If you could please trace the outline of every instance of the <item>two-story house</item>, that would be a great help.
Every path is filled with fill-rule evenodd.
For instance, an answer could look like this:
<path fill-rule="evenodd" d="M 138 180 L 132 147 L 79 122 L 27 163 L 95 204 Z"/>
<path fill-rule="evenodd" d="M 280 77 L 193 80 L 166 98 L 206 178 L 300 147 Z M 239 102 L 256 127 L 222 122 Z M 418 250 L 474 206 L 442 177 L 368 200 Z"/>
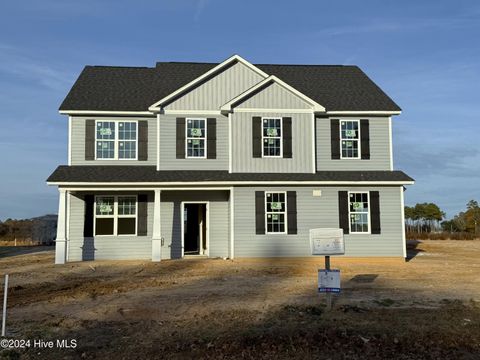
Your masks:
<path fill-rule="evenodd" d="M 101 259 L 150 259 L 154 261 L 192 256 L 225 257 L 247 257 L 310 256 L 309 229 L 343 228 L 347 256 L 406 257 L 403 212 L 404 185 L 413 184 L 413 180 L 401 171 L 394 170 L 392 158 L 392 116 L 400 114 L 400 108 L 356 66 L 288 65 L 253 65 L 236 54 L 219 64 L 161 62 L 152 67 L 86 66 L 60 107 L 60 113 L 68 116 L 68 165 L 59 166 L 48 179 L 48 184 L 58 186 L 60 194 L 55 262 Z"/>

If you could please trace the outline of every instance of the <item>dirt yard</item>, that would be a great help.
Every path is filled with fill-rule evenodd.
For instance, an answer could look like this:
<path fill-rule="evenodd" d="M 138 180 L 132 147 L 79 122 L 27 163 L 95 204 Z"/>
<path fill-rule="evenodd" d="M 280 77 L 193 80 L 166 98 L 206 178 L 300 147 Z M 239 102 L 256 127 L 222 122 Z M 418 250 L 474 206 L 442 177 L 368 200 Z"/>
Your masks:
<path fill-rule="evenodd" d="M 18 249 L 0 249 L 0 274 L 10 273 L 10 284 L 7 334 L 10 339 L 51 340 L 76 340 L 77 347 L 69 349 L 31 347 L 0 350 L 0 358 L 76 359 L 111 358 L 119 359 L 178 358 L 232 358 L 299 359 L 318 358 L 343 359 L 480 359 L 480 241 L 422 241 L 409 243 L 411 260 L 407 262 L 378 260 L 358 263 L 334 258 L 331 267 L 342 269 L 342 294 L 336 297 L 332 311 L 325 311 L 325 298 L 316 293 L 317 269 L 322 266 L 323 259 L 287 259 L 239 260 L 191 259 L 166 261 L 156 264 L 146 261 L 103 261 L 54 266 L 52 248 Z"/>

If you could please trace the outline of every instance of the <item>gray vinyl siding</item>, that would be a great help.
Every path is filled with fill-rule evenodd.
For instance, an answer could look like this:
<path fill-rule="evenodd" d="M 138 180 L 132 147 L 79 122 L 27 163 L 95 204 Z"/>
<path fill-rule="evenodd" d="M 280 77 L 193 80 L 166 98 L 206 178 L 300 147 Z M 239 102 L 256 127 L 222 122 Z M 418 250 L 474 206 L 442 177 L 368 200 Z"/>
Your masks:
<path fill-rule="evenodd" d="M 228 142 L 229 136 L 228 131 L 228 117 L 221 115 L 166 115 L 162 114 L 160 117 L 160 170 L 228 170 L 229 166 L 229 157 Z M 216 159 L 196 159 L 194 158 L 176 159 L 176 117 L 189 118 L 216 118 L 217 139 L 216 142 Z"/>
<path fill-rule="evenodd" d="M 153 193 L 149 193 L 148 197 L 147 214 L 147 236 L 96 236 L 92 238 L 84 238 L 84 216 L 85 206 L 84 197 L 85 193 L 78 193 L 70 195 L 69 212 L 69 230 L 68 253 L 67 261 L 98 260 L 114 260 L 137 259 L 151 259 L 153 220 Z M 115 192 L 116 195 L 128 193 L 121 193 Z M 106 191 L 101 194 L 108 194 Z"/>
<path fill-rule="evenodd" d="M 164 107 L 168 110 L 219 110 L 219 108 L 230 100 L 261 81 L 263 77 L 246 66 L 238 62 L 232 66 L 227 68 L 212 78 L 180 97 L 172 103 Z"/>
<path fill-rule="evenodd" d="M 370 160 L 354 159 L 343 159 L 331 160 L 331 131 L 329 118 L 316 118 L 316 135 L 317 171 L 340 170 L 391 170 L 389 118 L 385 117 L 369 118 L 370 152 Z M 335 119 L 354 120 L 366 118 L 343 118 L 335 117 Z"/>
<path fill-rule="evenodd" d="M 235 188 L 234 197 L 234 245 L 235 257 L 310 256 L 309 230 L 313 228 L 339 228 L 338 209 L 338 191 L 379 191 L 380 199 L 381 234 L 375 235 L 365 234 L 351 234 L 345 235 L 346 256 L 364 257 L 377 256 L 388 256 L 403 257 L 403 249 L 401 211 L 400 187 L 344 187 L 241 187 Z M 255 235 L 255 191 L 276 191 L 292 190 L 297 192 L 297 217 L 298 235 Z M 320 198 L 313 196 L 313 189 L 322 190 Z"/>
<path fill-rule="evenodd" d="M 71 132 L 71 165 L 156 165 L 157 147 L 157 117 L 72 117 Z M 122 120 L 129 121 L 148 120 L 148 161 L 128 160 L 85 160 L 85 119 L 105 120 L 103 121 L 114 120 Z"/>
<path fill-rule="evenodd" d="M 310 173 L 314 171 L 313 157 L 312 130 L 312 114 L 304 113 L 287 113 L 238 112 L 232 114 L 232 127 L 234 136 L 232 138 L 232 172 L 250 172 L 281 173 L 286 172 L 299 173 L 306 172 Z M 292 158 L 253 158 L 252 151 L 252 116 L 279 117 L 283 117 L 287 116 L 292 118 Z"/>
<path fill-rule="evenodd" d="M 209 201 L 209 224 L 207 224 L 207 229 L 209 236 L 208 253 L 209 257 L 228 257 L 229 249 L 229 191 L 162 191 L 161 198 L 161 235 L 164 239 L 164 245 L 162 248 L 162 259 L 171 259 L 180 258 L 182 253 L 181 214 L 181 202 L 196 201 Z"/>
<path fill-rule="evenodd" d="M 310 109 L 313 107 L 291 92 L 276 83 L 273 83 L 258 93 L 239 104 L 235 107 L 240 108 L 265 109 L 265 108 L 274 109 Z"/>

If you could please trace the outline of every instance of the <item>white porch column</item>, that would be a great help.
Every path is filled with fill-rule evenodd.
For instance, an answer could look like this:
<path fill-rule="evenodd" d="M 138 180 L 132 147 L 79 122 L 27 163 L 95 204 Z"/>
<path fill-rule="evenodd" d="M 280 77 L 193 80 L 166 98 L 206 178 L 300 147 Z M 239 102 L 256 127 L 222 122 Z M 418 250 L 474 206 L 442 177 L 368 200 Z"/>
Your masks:
<path fill-rule="evenodd" d="M 153 192 L 155 192 L 154 201 L 153 222 L 152 245 L 152 262 L 161 262 L 161 249 L 162 245 L 160 217 L 161 216 L 160 211 L 160 202 L 161 190 L 157 189 Z"/>
<path fill-rule="evenodd" d="M 55 264 L 64 264 L 66 261 L 66 248 L 67 244 L 66 229 L 66 202 L 67 192 L 65 189 L 59 188 L 59 205 L 57 223 L 57 233 L 55 243 Z"/>

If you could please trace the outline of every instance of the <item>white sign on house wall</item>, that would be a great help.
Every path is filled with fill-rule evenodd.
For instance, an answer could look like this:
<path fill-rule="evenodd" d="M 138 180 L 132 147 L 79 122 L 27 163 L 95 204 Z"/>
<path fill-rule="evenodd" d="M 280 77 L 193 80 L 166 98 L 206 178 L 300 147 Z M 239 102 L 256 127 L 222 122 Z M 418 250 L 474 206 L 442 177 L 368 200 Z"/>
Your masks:
<path fill-rule="evenodd" d="M 343 255 L 345 252 L 344 240 L 343 233 L 343 229 L 333 228 L 319 228 L 310 230 L 310 235 L 311 251 L 312 255 L 323 255 L 327 256 L 332 255 Z"/>

